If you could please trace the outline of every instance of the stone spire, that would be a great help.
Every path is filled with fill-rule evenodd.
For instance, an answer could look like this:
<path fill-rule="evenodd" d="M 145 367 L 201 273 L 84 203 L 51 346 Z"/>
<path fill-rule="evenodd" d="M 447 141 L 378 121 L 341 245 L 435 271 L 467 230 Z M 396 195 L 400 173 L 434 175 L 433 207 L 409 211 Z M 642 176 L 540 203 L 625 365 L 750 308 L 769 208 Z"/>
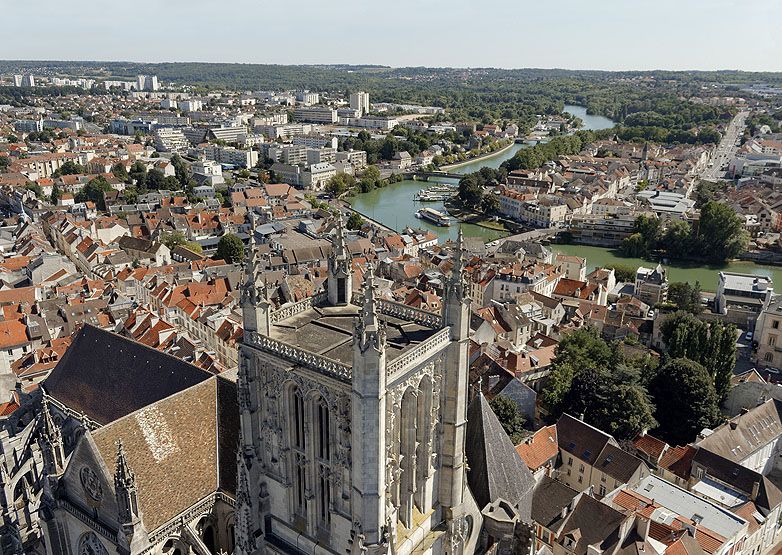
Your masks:
<path fill-rule="evenodd" d="M 253 524 L 254 520 L 253 516 L 254 510 L 253 501 L 250 491 L 249 478 L 248 476 L 249 472 L 243 456 L 239 453 L 237 457 L 238 472 L 237 478 L 235 528 L 236 546 L 235 544 L 234 555 L 252 555 L 257 552 L 258 547 Z"/>
<path fill-rule="evenodd" d="M 126 553 L 135 553 L 148 542 L 142 522 L 142 518 L 138 502 L 138 491 L 134 473 L 128 463 L 122 442 L 120 439 L 117 443 L 117 449 L 114 479 L 115 491 L 120 528 L 118 535 L 119 551 Z"/>
<path fill-rule="evenodd" d="M 40 446 L 43 458 L 44 466 L 44 471 L 49 477 L 54 478 L 61 475 L 65 466 L 65 459 L 64 446 L 61 432 L 54 422 L 50 410 L 48 398 L 44 395 L 42 403 L 42 410 L 40 418 Z"/>
<path fill-rule="evenodd" d="M 468 297 L 468 289 L 466 281 L 465 270 L 466 265 L 465 258 L 464 242 L 462 229 L 460 228 L 458 234 L 457 245 L 454 254 L 454 262 L 451 275 L 447 282 L 448 295 L 455 295 L 461 301 Z"/>
<path fill-rule="evenodd" d="M 377 314 L 377 305 L 375 277 L 373 264 L 369 264 L 366 272 L 363 288 L 363 295 L 364 299 L 362 307 L 355 326 L 356 340 L 362 354 L 371 346 L 377 350 L 382 351 L 385 347 L 385 342 L 386 334 L 384 326 L 380 321 Z"/>
<path fill-rule="evenodd" d="M 345 305 L 351 302 L 352 292 L 352 258 L 347 247 L 342 213 L 336 219 L 335 237 L 332 243 L 332 252 L 328 262 L 327 292 L 329 305 L 334 306 Z"/>
<path fill-rule="evenodd" d="M 263 292 L 259 295 L 259 262 L 255 246 L 255 214 L 251 210 L 250 214 L 251 228 L 247 255 L 242 265 L 245 278 L 241 288 L 241 304 L 243 316 L 243 328 L 245 332 L 255 332 L 264 335 L 269 335 L 271 323 L 270 319 L 271 307 L 266 289 L 266 284 L 263 285 Z"/>

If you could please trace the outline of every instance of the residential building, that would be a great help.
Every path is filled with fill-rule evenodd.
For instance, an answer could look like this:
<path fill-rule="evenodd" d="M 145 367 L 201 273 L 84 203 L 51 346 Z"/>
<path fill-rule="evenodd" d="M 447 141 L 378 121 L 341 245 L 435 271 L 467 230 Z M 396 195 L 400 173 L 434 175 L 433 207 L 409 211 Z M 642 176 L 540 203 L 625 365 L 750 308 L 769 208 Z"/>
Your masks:
<path fill-rule="evenodd" d="M 770 277 L 747 274 L 743 274 L 720 271 L 718 285 L 715 297 L 715 311 L 721 314 L 726 315 L 733 321 L 746 329 L 754 329 L 756 319 L 761 312 L 764 306 L 773 296 L 773 283 Z"/>
<path fill-rule="evenodd" d="M 359 112 L 359 117 L 370 112 L 370 103 L 369 94 L 362 91 L 358 91 L 350 94 L 349 103 L 350 101 L 350 108 Z"/>
<path fill-rule="evenodd" d="M 667 299 L 668 282 L 667 277 L 667 271 L 659 264 L 654 268 L 639 267 L 636 271 L 634 290 L 635 296 L 648 305 L 653 306 L 663 302 Z"/>
<path fill-rule="evenodd" d="M 338 119 L 336 110 L 329 107 L 314 107 L 297 107 L 294 111 L 294 119 L 297 121 L 332 124 L 337 123 Z"/>

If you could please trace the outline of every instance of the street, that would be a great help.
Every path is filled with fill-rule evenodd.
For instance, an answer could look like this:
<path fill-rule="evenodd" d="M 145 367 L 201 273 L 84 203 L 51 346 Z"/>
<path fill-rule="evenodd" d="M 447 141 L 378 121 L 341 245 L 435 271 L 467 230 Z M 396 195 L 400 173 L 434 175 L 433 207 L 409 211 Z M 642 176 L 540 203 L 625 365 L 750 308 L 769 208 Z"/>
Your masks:
<path fill-rule="evenodd" d="M 739 138 L 744 132 L 746 119 L 749 114 L 749 111 L 742 111 L 735 116 L 727 128 L 723 137 L 719 144 L 713 153 L 709 165 L 701 174 L 701 178 L 705 180 L 717 180 L 723 178 L 725 171 L 722 167 L 728 164 L 734 155 L 737 148 L 737 142 Z"/>

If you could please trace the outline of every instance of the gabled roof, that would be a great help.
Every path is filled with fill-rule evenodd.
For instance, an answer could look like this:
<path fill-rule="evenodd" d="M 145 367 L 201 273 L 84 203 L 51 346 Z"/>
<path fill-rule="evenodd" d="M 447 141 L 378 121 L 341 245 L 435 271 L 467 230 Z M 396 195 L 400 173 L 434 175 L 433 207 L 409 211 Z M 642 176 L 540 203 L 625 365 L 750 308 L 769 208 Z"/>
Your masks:
<path fill-rule="evenodd" d="M 470 488 L 480 508 L 500 498 L 507 500 L 514 506 L 518 507 L 520 516 L 524 522 L 530 522 L 533 490 L 536 483 L 531 473 L 516 452 L 513 445 L 483 394 L 479 393 L 473 400 L 468 409 L 466 439 L 466 454 L 469 466 L 467 477 Z"/>
<path fill-rule="evenodd" d="M 104 425 L 209 378 L 211 374 L 179 359 L 115 334 L 86 324 L 76 335 L 71 346 L 43 383 L 46 393 L 74 411 L 85 414 L 92 420 Z"/>
<path fill-rule="evenodd" d="M 750 410 L 731 419 L 723 425 L 717 428 L 705 438 L 697 442 L 698 447 L 708 450 L 721 456 L 739 463 L 782 435 L 782 401 L 770 399 L 764 403 Z"/>
<path fill-rule="evenodd" d="M 153 531 L 213 492 L 222 491 L 234 497 L 236 482 L 236 451 L 239 427 L 235 384 L 217 375 L 209 380 L 145 407 L 93 432 L 93 440 L 107 467 L 114 469 L 117 440 L 122 441 L 128 464 L 135 475 L 143 521 L 148 531 Z"/>
<path fill-rule="evenodd" d="M 559 448 L 592 465 L 608 443 L 614 441 L 611 436 L 584 422 L 567 414 L 563 414 L 557 423 L 557 436 Z"/>
<path fill-rule="evenodd" d="M 552 425 L 542 428 L 525 441 L 516 446 L 516 451 L 530 470 L 534 471 L 549 461 L 556 458 L 559 452 L 558 447 L 556 425 Z"/>
<path fill-rule="evenodd" d="M 626 518 L 624 514 L 601 502 L 585 494 L 580 497 L 572 511 L 567 516 L 557 533 L 557 538 L 572 537 L 576 544 L 572 551 L 577 555 L 586 555 L 588 546 L 596 544 L 602 553 L 611 552 L 618 544 L 621 524 Z"/>

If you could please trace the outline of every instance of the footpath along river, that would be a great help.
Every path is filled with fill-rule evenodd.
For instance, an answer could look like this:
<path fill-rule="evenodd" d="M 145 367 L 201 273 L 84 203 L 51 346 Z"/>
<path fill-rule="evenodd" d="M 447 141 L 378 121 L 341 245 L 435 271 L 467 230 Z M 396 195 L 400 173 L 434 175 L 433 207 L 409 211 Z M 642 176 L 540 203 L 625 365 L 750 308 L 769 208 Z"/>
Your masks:
<path fill-rule="evenodd" d="M 443 202 L 417 203 L 413 195 L 432 184 L 421 181 L 406 180 L 385 188 L 372 191 L 349 199 L 353 209 L 399 232 L 406 227 L 429 229 L 439 235 L 443 240 L 456 238 L 460 227 L 467 237 L 479 237 L 487 242 L 502 237 L 505 233 L 471 224 L 458 223 L 449 227 L 440 227 L 415 217 L 415 213 L 421 206 L 427 206 L 444 212 Z M 722 266 L 666 265 L 670 281 L 700 281 L 703 291 L 715 291 L 717 284 L 719 270 L 769 276 L 778 286 L 782 288 L 782 267 L 760 265 L 749 262 L 735 262 Z M 577 245 L 552 245 L 553 249 L 557 252 L 585 257 L 589 268 L 622 265 L 636 267 L 642 265 L 651 266 L 654 262 L 617 257 L 611 249 Z M 497 168 L 506 160 L 510 159 L 519 150 L 529 145 L 515 144 L 509 148 L 492 156 L 469 162 L 449 170 L 453 173 L 465 174 L 477 171 L 483 167 Z M 588 115 L 584 107 L 567 105 L 564 110 L 582 119 L 585 129 L 598 130 L 613 127 L 614 122 L 606 117 Z"/>

